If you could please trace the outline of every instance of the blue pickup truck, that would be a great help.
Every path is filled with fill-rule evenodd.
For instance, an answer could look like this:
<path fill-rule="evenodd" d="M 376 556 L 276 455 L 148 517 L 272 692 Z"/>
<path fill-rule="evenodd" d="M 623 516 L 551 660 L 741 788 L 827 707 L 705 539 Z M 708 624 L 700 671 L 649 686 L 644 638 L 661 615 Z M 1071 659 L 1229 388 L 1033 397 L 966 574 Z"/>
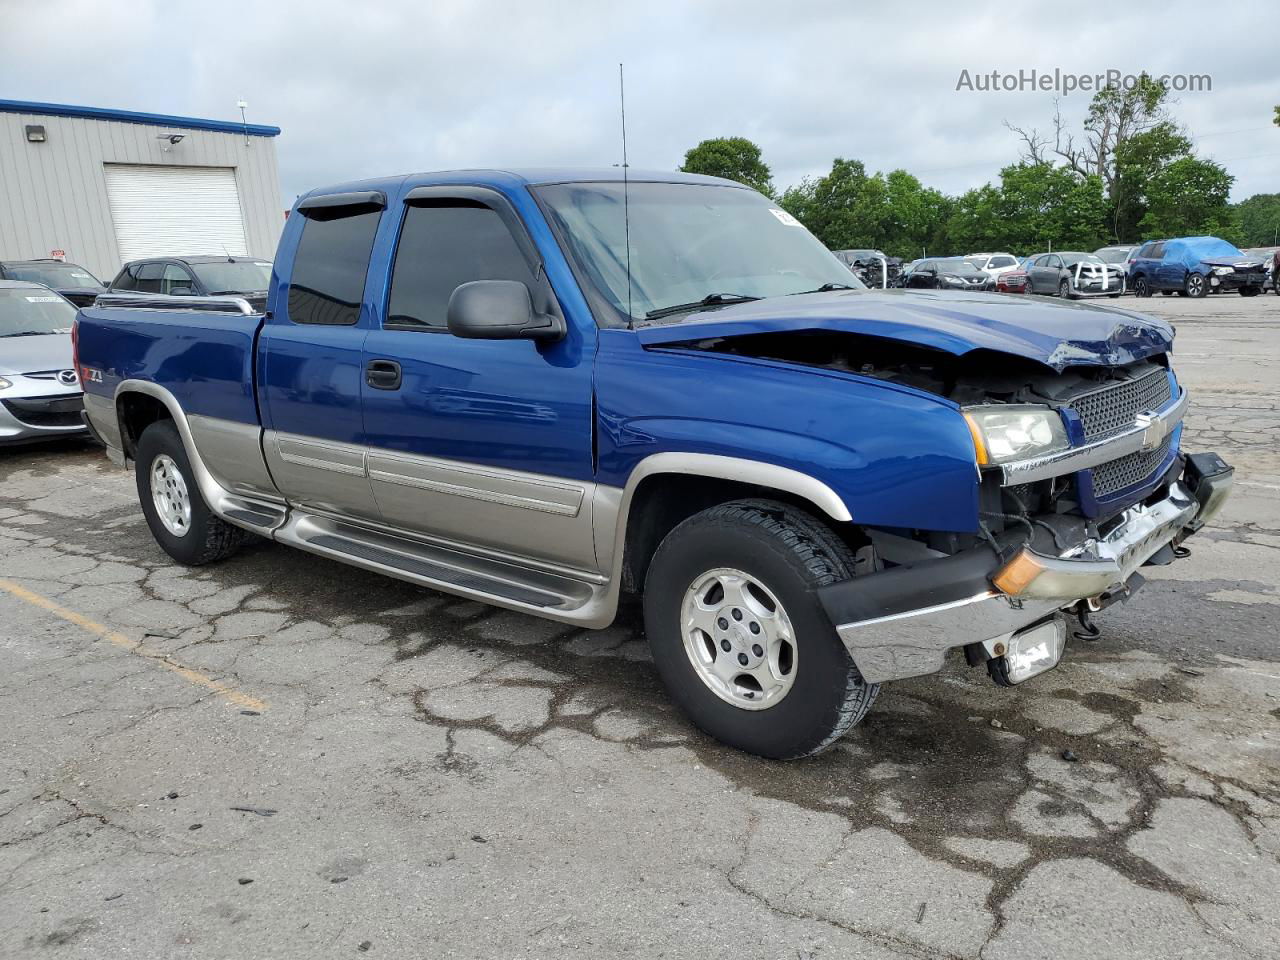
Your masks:
<path fill-rule="evenodd" d="M 74 338 L 88 421 L 117 463 L 134 465 L 141 507 L 158 544 L 180 564 L 202 564 L 229 556 L 249 533 L 396 578 L 587 628 L 610 625 L 623 594 L 640 595 L 655 665 L 674 699 L 700 727 L 725 742 L 769 758 L 801 757 L 826 748 L 868 712 L 882 682 L 937 672 L 953 649 L 1001 685 L 1017 684 L 1059 663 L 1069 623 L 1126 597 L 1141 584 L 1140 566 L 1170 562 L 1227 497 L 1232 470 L 1213 454 L 1184 455 L 1179 443 L 1187 396 L 1170 369 L 1171 329 L 1161 321 L 1125 310 L 946 291 L 868 290 L 795 219 L 759 193 L 720 179 L 684 175 L 544 170 L 451 172 L 346 184 L 309 192 L 297 202 L 281 237 L 264 314 L 235 298 L 108 298 L 80 311 Z"/>

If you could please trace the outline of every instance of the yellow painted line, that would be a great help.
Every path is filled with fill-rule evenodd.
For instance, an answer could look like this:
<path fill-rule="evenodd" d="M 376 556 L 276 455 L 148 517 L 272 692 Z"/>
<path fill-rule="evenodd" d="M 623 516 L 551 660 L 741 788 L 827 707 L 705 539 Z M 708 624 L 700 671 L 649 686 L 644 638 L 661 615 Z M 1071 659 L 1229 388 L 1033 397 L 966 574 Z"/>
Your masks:
<path fill-rule="evenodd" d="M 99 637 L 128 652 L 145 658 L 191 683 L 212 691 L 230 704 L 241 708 L 262 711 L 268 707 L 265 702 L 235 689 L 198 671 L 175 662 L 165 654 L 150 650 L 125 635 L 59 604 L 52 600 L 5 579 L 0 579 L 0 589 L 15 597 L 42 609 Z"/>

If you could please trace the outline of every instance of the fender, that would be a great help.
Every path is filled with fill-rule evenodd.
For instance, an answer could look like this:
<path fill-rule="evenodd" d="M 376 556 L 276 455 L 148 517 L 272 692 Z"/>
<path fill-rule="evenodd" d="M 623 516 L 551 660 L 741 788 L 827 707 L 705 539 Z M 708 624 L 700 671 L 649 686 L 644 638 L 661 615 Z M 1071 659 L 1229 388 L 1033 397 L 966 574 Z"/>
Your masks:
<path fill-rule="evenodd" d="M 118 419 L 120 398 L 131 392 L 153 397 L 162 403 L 168 411 L 181 438 L 200 492 L 214 514 L 227 522 L 266 536 L 283 523 L 287 515 L 283 499 L 247 497 L 231 492 L 218 482 L 206 466 L 195 443 L 187 416 L 176 397 L 167 389 L 149 381 L 131 379 L 122 381 L 117 387 L 114 396 L 117 434 L 123 436 L 123 431 Z"/>
<path fill-rule="evenodd" d="M 608 574 L 611 587 L 611 604 L 616 606 L 627 527 L 632 501 L 640 483 L 649 477 L 664 474 L 679 474 L 744 482 L 792 494 L 809 502 L 837 522 L 850 522 L 852 517 L 844 501 L 825 483 L 800 471 L 761 461 L 719 455 L 684 452 L 663 452 L 650 455 L 638 463 L 629 475 L 624 488 L 597 485 L 593 502 L 593 532 L 595 536 L 598 566 Z"/>

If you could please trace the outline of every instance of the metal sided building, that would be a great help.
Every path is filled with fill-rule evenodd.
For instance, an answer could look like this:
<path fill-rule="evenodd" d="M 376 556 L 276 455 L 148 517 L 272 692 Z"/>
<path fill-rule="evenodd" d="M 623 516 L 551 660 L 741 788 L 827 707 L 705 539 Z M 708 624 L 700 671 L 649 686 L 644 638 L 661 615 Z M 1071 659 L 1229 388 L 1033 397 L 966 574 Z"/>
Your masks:
<path fill-rule="evenodd" d="M 278 127 L 57 104 L 0 100 L 0 261 L 60 257 L 79 264 L 109 283 L 124 262 L 145 257 L 228 253 L 272 259 L 284 219 L 274 139 L 281 132 Z"/>

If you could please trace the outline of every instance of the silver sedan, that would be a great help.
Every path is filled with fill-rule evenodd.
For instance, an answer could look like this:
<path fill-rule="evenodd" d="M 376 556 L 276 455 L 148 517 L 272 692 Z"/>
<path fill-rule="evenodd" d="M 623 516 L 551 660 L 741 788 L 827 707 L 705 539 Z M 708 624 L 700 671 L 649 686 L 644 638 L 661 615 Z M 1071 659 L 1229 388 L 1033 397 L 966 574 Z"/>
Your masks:
<path fill-rule="evenodd" d="M 88 430 L 82 419 L 82 393 L 72 356 L 71 328 L 76 315 L 76 307 L 49 288 L 29 282 L 0 280 L 0 444 L 87 434 Z"/>

